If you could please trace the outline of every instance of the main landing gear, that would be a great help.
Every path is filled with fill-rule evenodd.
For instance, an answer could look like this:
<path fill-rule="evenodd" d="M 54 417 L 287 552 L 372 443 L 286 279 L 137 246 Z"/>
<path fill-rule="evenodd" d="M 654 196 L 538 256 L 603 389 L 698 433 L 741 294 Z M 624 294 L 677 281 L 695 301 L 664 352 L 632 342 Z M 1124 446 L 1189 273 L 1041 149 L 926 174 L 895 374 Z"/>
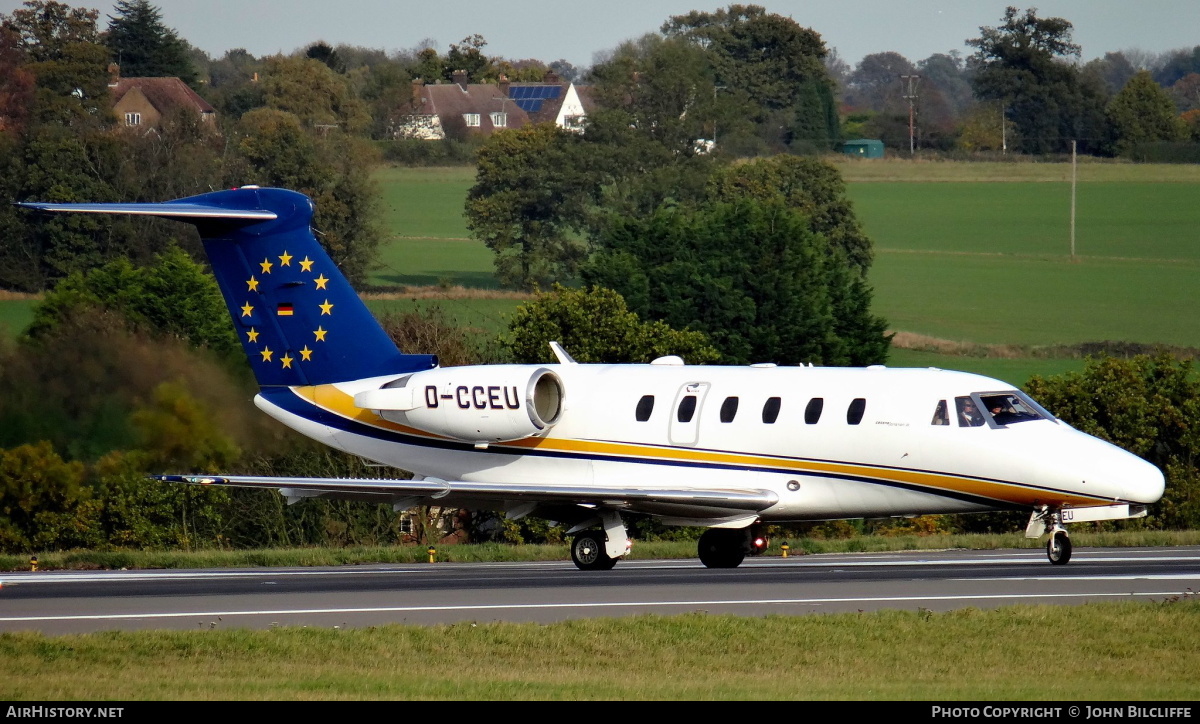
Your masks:
<path fill-rule="evenodd" d="M 759 555 L 767 548 L 767 540 L 760 525 L 756 524 L 742 529 L 709 528 L 701 536 L 698 543 L 698 553 L 701 561 L 707 568 L 735 568 L 742 563 L 746 555 Z"/>
<path fill-rule="evenodd" d="M 1054 565 L 1063 565 L 1069 562 L 1073 551 L 1073 547 L 1068 533 L 1063 524 L 1062 511 L 1044 506 L 1033 512 L 1026 531 L 1026 537 L 1037 538 L 1044 534 L 1049 534 L 1049 539 L 1046 546 L 1048 560 Z"/>
<path fill-rule="evenodd" d="M 587 571 L 611 570 L 616 564 L 618 560 L 629 553 L 631 545 L 627 532 L 619 513 L 612 511 L 601 511 L 598 522 L 602 525 L 603 530 L 589 529 L 579 530 L 598 521 L 595 517 L 568 532 L 572 533 L 579 531 L 572 540 L 571 547 L 572 560 L 579 569 Z"/>

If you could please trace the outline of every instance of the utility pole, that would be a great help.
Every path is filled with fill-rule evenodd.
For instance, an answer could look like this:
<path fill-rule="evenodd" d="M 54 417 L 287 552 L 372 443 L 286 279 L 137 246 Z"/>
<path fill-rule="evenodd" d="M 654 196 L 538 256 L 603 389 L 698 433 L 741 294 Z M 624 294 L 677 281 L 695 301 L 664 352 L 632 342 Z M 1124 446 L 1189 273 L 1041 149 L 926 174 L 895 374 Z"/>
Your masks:
<path fill-rule="evenodd" d="M 915 135 L 914 130 L 915 102 L 918 98 L 917 91 L 920 75 L 901 75 L 900 77 L 907 87 L 903 97 L 908 100 L 909 106 L 909 125 L 910 147 L 910 156 L 915 153 Z"/>
<path fill-rule="evenodd" d="M 1077 178 L 1077 172 L 1076 153 L 1077 141 L 1072 139 L 1072 170 L 1071 193 L 1070 243 L 1071 261 L 1076 261 L 1075 250 L 1076 194 Z"/>

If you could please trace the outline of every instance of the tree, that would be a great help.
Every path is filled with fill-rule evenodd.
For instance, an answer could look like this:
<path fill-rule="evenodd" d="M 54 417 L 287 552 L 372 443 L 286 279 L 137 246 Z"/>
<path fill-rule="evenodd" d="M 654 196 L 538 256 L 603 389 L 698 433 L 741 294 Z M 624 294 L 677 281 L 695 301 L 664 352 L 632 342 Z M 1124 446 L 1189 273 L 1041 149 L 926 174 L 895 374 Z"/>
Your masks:
<path fill-rule="evenodd" d="M 0 27 L 0 134 L 17 134 L 23 131 L 28 121 L 34 96 L 36 81 L 32 73 L 25 66 L 26 57 L 19 44 L 19 38 L 15 32 L 4 27 Z"/>
<path fill-rule="evenodd" d="M 479 149 L 476 181 L 468 193 L 466 211 L 468 229 L 494 252 L 497 277 L 506 286 L 528 289 L 573 277 L 586 251 L 578 233 L 583 229 L 586 198 L 599 179 L 588 175 L 580 163 L 577 148 L 580 142 L 578 136 L 549 124 L 538 124 L 495 134 Z"/>
<path fill-rule="evenodd" d="M 725 87 L 731 108 L 746 110 L 760 139 L 775 149 L 785 148 L 802 153 L 828 149 L 838 137 L 839 121 L 834 97 L 835 88 L 824 63 L 827 51 L 820 35 L 811 29 L 802 27 L 791 18 L 767 12 L 762 6 L 732 4 L 714 12 L 693 11 L 685 15 L 672 16 L 660 29 L 667 38 L 682 38 L 703 49 L 711 61 L 715 84 Z"/>
<path fill-rule="evenodd" d="M 481 34 L 475 34 L 462 39 L 459 44 L 451 44 L 443 64 L 442 78 L 447 81 L 454 81 L 454 72 L 461 71 L 466 72 L 468 79 L 476 83 L 481 83 L 496 78 L 492 62 L 488 57 L 483 54 L 483 49 L 488 44 Z"/>
<path fill-rule="evenodd" d="M 1200 109 L 1200 73 L 1191 73 L 1177 81 L 1170 89 L 1170 94 L 1176 105 L 1177 110 L 1184 112 Z"/>
<path fill-rule="evenodd" d="M 532 301 L 519 306 L 500 342 L 516 362 L 530 364 L 556 361 L 548 343 L 557 340 L 579 363 L 646 363 L 663 356 L 678 355 L 691 364 L 704 364 L 716 361 L 720 355 L 709 344 L 704 334 L 696 331 L 679 331 L 659 321 L 643 321 L 628 308 L 624 300 L 617 292 L 605 288 L 571 289 L 555 284 L 551 292 L 541 293 Z"/>
<path fill-rule="evenodd" d="M 118 313 L 134 325 L 154 334 L 179 337 L 193 346 L 207 348 L 229 359 L 239 354 L 241 347 L 228 320 L 224 301 L 213 277 L 178 247 L 169 247 L 156 257 L 152 265 L 138 268 L 122 257 L 86 273 L 77 272 L 58 284 L 35 309 L 34 317 L 27 332 L 34 339 L 53 334 L 72 318 L 93 309 L 103 309 Z"/>
<path fill-rule="evenodd" d="M 857 108 L 875 111 L 897 111 L 903 109 L 907 112 L 907 102 L 903 97 L 906 87 L 900 76 L 916 74 L 916 68 L 901 54 L 889 51 L 871 54 L 864 57 L 849 76 L 848 82 L 850 103 Z"/>
<path fill-rule="evenodd" d="M 697 140 L 713 137 L 713 122 L 719 123 L 717 105 L 723 99 L 718 99 L 710 59 L 702 48 L 689 41 L 649 34 L 635 41 L 628 41 L 617 48 L 606 62 L 598 64 L 592 69 L 596 98 L 604 107 L 625 113 L 624 123 L 676 154 L 692 156 L 698 152 Z"/>
<path fill-rule="evenodd" d="M 104 44 L 110 49 L 113 59 L 119 63 L 122 75 L 126 77 L 177 77 L 190 85 L 196 85 L 197 75 L 189 57 L 189 46 L 164 24 L 160 11 L 147 0 L 116 0 L 115 15 L 108 16 L 109 26 L 104 35 Z"/>
<path fill-rule="evenodd" d="M 1003 26 L 981 28 L 981 37 L 967 40 L 977 50 L 971 59 L 974 69 L 972 84 L 980 100 L 1001 102 L 1020 133 L 1020 151 L 1037 154 L 1069 151 L 1074 138 L 1084 152 L 1098 149 L 1103 138 L 1103 90 L 1098 81 L 1082 74 L 1063 59 L 1079 56 L 1079 46 L 1071 42 L 1072 24 L 1061 18 L 1038 18 L 1032 9 L 1020 14 L 1017 8 L 1009 6 L 1005 13 Z"/>
<path fill-rule="evenodd" d="M 345 77 L 338 74 L 323 62 L 309 58 L 288 58 L 276 56 L 265 60 L 261 81 L 264 104 L 270 108 L 291 113 L 307 127 L 336 127 L 347 133 L 356 134 L 366 130 L 370 124 L 370 117 L 363 102 L 352 93 Z"/>
<path fill-rule="evenodd" d="M 834 253 L 841 253 L 858 275 L 865 275 L 873 256 L 872 245 L 855 216 L 842 179 L 836 168 L 820 160 L 787 155 L 781 155 L 721 167 L 715 170 L 709 181 L 708 196 L 712 200 L 736 203 L 743 199 L 750 198 L 766 201 L 777 199 L 805 216 L 812 231 L 824 236 Z"/>
<path fill-rule="evenodd" d="M 1126 155 L 1139 144 L 1163 141 L 1182 140 L 1187 132 L 1183 122 L 1176 113 L 1175 105 L 1168 92 L 1155 82 L 1148 71 L 1139 71 L 1109 103 L 1106 113 L 1112 130 L 1114 154 Z"/>
<path fill-rule="evenodd" d="M 1083 72 L 1094 76 L 1103 84 L 1106 91 L 1110 96 L 1119 92 L 1138 71 L 1123 52 L 1108 52 L 1101 58 L 1094 59 L 1083 66 Z"/>
<path fill-rule="evenodd" d="M 1190 49 L 1181 49 L 1169 53 L 1162 59 L 1161 66 L 1154 74 L 1154 80 L 1164 87 L 1169 87 L 1190 73 L 1200 73 L 1200 44 Z"/>
<path fill-rule="evenodd" d="M 0 16 L 0 25 L 18 35 L 22 47 L 34 63 L 61 60 L 68 47 L 77 44 L 96 44 L 99 40 L 96 24 L 98 16 L 98 11 L 82 8 L 71 8 L 68 4 L 47 0 L 26 0 L 23 9 L 14 10 L 11 16 Z"/>
<path fill-rule="evenodd" d="M 1194 528 L 1200 524 L 1200 425 L 1200 386 L 1192 362 L 1175 360 L 1166 355 L 1140 355 L 1130 359 L 1106 358 L 1089 359 L 1083 371 L 1050 378 L 1035 376 L 1024 386 L 1030 395 L 1061 419 L 1082 431 L 1113 443 L 1157 465 L 1168 479 L 1162 501 L 1152 506 L 1149 524 L 1159 528 L 1177 529 Z"/>
<path fill-rule="evenodd" d="M 53 450 L 48 441 L 0 451 L 0 550 L 6 553 L 21 553 L 92 546 L 103 542 L 99 533 L 99 505 L 92 499 L 84 482 L 84 466 L 77 462 L 65 462 Z"/>
<path fill-rule="evenodd" d="M 305 57 L 311 59 L 319 61 L 323 63 L 337 74 L 345 74 L 347 70 L 346 64 L 336 50 L 323 41 L 320 41 L 309 46 L 305 53 Z"/>
<path fill-rule="evenodd" d="M 626 298 L 633 312 L 671 325 L 705 332 L 728 364 L 769 361 L 787 364 L 808 362 L 832 365 L 859 365 L 883 362 L 889 342 L 883 321 L 868 314 L 870 291 L 856 274 L 850 271 L 843 253 L 833 249 L 825 237 L 814 233 L 803 214 L 776 198 L 763 201 L 748 195 L 735 203 L 715 203 L 696 210 L 665 204 L 647 218 L 625 218 L 614 221 L 604 232 L 597 251 L 583 271 L 584 282 L 614 289 Z"/>
<path fill-rule="evenodd" d="M 26 113 L 33 123 L 48 123 L 89 128 L 106 124 L 108 117 L 108 54 L 104 46 L 97 44 L 96 20 L 98 13 L 93 10 L 75 9 L 52 0 L 28 0 L 23 9 L 15 10 L 11 16 L 0 16 L 0 24 L 7 32 L 6 44 L 15 42 L 26 62 L 21 72 L 31 75 L 37 80 L 33 102 Z"/>

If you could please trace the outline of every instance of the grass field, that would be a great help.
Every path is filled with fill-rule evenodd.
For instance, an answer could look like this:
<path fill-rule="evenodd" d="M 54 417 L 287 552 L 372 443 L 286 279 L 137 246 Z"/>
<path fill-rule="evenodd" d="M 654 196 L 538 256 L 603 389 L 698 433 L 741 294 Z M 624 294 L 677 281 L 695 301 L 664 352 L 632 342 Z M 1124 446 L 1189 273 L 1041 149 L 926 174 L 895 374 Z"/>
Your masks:
<path fill-rule="evenodd" d="M 50 637 L 34 633 L 0 634 L 0 697 L 7 701 L 278 700 L 777 700 L 1058 701 L 1185 701 L 1200 698 L 1200 603 L 1191 595 L 1158 602 L 1016 607 L 936 613 L 927 610 L 754 618 L 693 612 L 682 615 L 587 619 L 540 625 L 481 621 L 434 627 L 393 625 L 369 628 L 238 630 L 225 623 L 204 631 L 157 631 Z"/>
<path fill-rule="evenodd" d="M 33 308 L 36 302 L 29 299 L 0 299 L 0 337 L 11 339 L 21 332 L 33 320 Z"/>

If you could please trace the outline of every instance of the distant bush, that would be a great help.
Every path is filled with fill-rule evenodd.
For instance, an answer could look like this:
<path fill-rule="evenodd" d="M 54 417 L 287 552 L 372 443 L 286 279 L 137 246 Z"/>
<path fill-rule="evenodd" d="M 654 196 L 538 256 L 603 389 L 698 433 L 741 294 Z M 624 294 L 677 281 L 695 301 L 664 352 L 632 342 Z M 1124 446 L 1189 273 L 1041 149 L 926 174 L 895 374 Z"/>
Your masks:
<path fill-rule="evenodd" d="M 1135 143 L 1127 153 L 1127 157 L 1136 162 L 1167 163 L 1200 163 L 1200 143 L 1185 141 Z"/>

